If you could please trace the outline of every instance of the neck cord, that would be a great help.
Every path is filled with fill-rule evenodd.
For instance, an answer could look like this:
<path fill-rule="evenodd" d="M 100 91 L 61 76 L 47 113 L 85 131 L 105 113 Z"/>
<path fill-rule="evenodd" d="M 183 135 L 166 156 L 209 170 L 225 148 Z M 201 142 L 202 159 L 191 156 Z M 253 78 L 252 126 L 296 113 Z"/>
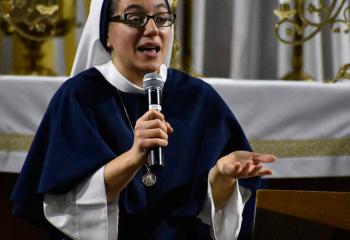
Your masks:
<path fill-rule="evenodd" d="M 122 104 L 124 111 L 125 115 L 126 115 L 128 122 L 133 133 L 134 134 L 135 134 L 134 129 L 131 122 L 130 118 L 125 105 L 120 93 L 119 89 L 117 89 L 118 95 Z"/>
<path fill-rule="evenodd" d="M 146 161 L 145 166 L 147 170 L 146 174 L 142 177 L 142 181 L 145 186 L 153 186 L 156 182 L 156 177 L 151 171 L 149 167 L 147 162 Z M 128 113 L 122 97 L 120 93 L 119 89 L 117 89 L 118 95 L 123 107 L 124 111 L 125 114 L 129 123 L 131 129 L 133 133 L 134 136 L 135 134 L 135 132 L 132 124 Z"/>

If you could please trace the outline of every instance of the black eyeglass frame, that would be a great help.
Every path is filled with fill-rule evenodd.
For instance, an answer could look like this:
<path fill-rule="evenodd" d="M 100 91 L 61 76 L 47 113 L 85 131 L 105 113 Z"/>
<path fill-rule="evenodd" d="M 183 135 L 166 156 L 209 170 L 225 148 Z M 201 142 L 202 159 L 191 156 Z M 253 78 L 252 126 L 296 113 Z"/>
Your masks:
<path fill-rule="evenodd" d="M 118 15 L 110 17 L 108 21 L 117 22 L 123 23 L 131 27 L 137 28 L 141 28 L 145 27 L 148 23 L 150 19 L 153 19 L 157 27 L 168 27 L 172 26 L 175 22 L 176 18 L 176 14 L 175 14 L 168 12 L 164 12 L 162 13 L 158 13 L 153 15 L 149 15 L 142 13 L 126 13 L 122 15 Z M 147 17 L 147 19 L 144 24 L 143 24 L 139 26 L 135 26 L 131 24 L 127 21 L 127 16 L 131 14 L 145 15 L 143 16 Z M 171 24 L 167 26 L 160 26 L 158 25 L 156 19 L 155 21 L 155 17 L 159 16 L 166 13 L 173 17 Z"/>

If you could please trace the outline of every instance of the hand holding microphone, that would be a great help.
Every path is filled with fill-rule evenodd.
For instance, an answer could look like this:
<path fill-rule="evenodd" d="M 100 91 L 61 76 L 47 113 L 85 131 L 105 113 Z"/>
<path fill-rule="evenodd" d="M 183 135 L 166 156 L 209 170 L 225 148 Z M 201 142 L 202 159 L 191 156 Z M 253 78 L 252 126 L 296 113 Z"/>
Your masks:
<path fill-rule="evenodd" d="M 164 84 L 164 83 L 160 75 L 156 73 L 149 73 L 144 76 L 143 83 L 145 91 L 147 96 L 149 108 L 149 110 L 154 109 L 160 112 L 161 112 L 162 108 L 161 103 L 162 92 Z M 160 168 L 164 167 L 164 158 L 163 154 L 162 147 L 153 147 L 155 148 L 151 148 L 148 154 L 147 164 L 149 168 Z"/>

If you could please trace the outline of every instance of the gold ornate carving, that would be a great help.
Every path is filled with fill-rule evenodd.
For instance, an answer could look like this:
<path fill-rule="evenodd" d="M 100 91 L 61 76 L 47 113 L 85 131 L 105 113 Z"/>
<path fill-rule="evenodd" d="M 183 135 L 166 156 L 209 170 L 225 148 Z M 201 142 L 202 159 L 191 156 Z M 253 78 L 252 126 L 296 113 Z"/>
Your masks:
<path fill-rule="evenodd" d="M 332 0 L 329 4 L 324 0 L 320 0 L 316 6 L 311 0 L 290 0 L 290 3 L 284 3 L 278 6 L 280 7 L 274 11 L 274 14 L 279 17 L 279 21 L 275 26 L 275 34 L 278 40 L 283 43 L 288 44 L 293 46 L 293 59 L 292 61 L 293 71 L 282 78 L 286 80 L 312 80 L 311 76 L 303 72 L 303 44 L 312 38 L 323 29 L 328 26 L 336 33 L 341 32 L 339 25 L 343 24 L 346 28 L 343 32 L 348 33 L 350 29 L 350 24 L 349 17 L 350 7 L 345 7 L 346 0 Z M 311 18 L 316 16 L 321 20 L 315 21 Z M 340 14 L 343 10 L 343 16 L 339 19 Z"/>
<path fill-rule="evenodd" d="M 64 36 L 75 24 L 75 1 L 69 0 L 53 0 L 49 1 L 43 0 L 26 1 L 20 0 L 3 0 L 0 4 L 0 19 L 2 27 L 1 30 L 3 30 L 5 34 L 16 35 L 17 37 L 25 47 L 25 53 L 21 52 L 16 53 L 13 55 L 21 55 L 22 63 L 21 67 L 13 69 L 13 73 L 18 74 L 31 75 L 54 75 L 54 71 L 43 64 L 44 53 L 41 46 L 55 36 Z"/>
<path fill-rule="evenodd" d="M 175 21 L 174 28 L 174 40 L 173 44 L 172 53 L 171 59 L 170 66 L 174 68 L 179 69 L 181 68 L 180 59 L 180 46 L 177 34 L 177 24 Z M 172 12 L 176 13 L 177 9 L 178 0 L 171 0 L 171 4 L 170 2 Z"/>
<path fill-rule="evenodd" d="M 52 16 L 58 11 L 59 7 L 58 5 L 48 6 L 41 4 L 37 4 L 39 5 L 36 5 L 35 9 L 42 15 Z"/>
<path fill-rule="evenodd" d="M 332 81 L 335 82 L 336 82 L 340 80 L 344 80 L 345 79 L 350 80 L 350 64 L 345 64 L 341 66 L 337 73 L 337 75 L 336 75 L 334 80 Z"/>

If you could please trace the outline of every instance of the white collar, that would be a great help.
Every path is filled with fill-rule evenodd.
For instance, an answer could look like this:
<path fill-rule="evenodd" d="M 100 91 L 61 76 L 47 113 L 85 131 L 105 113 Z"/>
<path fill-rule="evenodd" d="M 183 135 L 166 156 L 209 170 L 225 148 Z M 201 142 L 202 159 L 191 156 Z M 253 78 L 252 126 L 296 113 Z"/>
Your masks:
<path fill-rule="evenodd" d="M 121 91 L 131 93 L 144 94 L 144 89 L 131 82 L 122 75 L 114 65 L 111 59 L 107 63 L 100 65 L 94 67 L 104 76 L 104 77 L 110 84 Z M 167 68 L 163 63 L 160 68 L 159 73 L 161 76 L 164 82 L 165 83 L 167 76 Z"/>

